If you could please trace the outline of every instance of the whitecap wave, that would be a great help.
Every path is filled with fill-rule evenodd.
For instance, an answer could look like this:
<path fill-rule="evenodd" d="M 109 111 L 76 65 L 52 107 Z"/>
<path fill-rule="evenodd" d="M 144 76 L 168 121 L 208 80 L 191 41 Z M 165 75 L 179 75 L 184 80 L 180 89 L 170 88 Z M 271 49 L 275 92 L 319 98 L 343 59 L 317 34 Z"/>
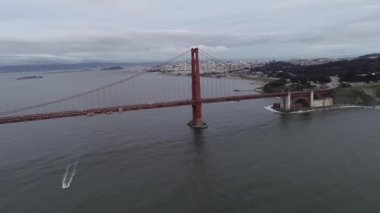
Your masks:
<path fill-rule="evenodd" d="M 271 112 L 276 113 L 284 113 L 273 109 L 272 106 L 267 106 L 263 108 L 265 108 L 265 109 Z"/>

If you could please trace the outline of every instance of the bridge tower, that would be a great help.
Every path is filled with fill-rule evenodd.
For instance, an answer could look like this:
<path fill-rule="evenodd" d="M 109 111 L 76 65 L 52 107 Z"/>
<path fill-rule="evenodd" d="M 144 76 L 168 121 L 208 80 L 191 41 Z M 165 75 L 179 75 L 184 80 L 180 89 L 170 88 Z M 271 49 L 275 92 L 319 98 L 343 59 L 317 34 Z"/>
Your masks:
<path fill-rule="evenodd" d="M 202 104 L 201 91 L 200 70 L 199 53 L 199 49 L 197 48 L 192 48 L 191 51 L 191 64 L 192 68 L 191 72 L 192 80 L 192 108 L 193 118 L 188 124 L 190 127 L 198 129 L 202 129 L 207 128 L 207 123 L 203 122 L 202 115 Z"/>

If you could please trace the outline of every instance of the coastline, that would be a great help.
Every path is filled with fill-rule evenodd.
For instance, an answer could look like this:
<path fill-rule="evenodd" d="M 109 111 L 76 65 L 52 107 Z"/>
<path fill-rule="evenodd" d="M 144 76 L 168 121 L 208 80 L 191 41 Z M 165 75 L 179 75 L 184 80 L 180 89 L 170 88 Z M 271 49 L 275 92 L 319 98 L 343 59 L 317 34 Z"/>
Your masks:
<path fill-rule="evenodd" d="M 340 104 L 336 104 L 334 105 L 329 107 L 325 107 L 315 108 L 303 110 L 287 112 L 275 110 L 272 105 L 266 106 L 264 108 L 269 111 L 274 113 L 289 114 L 301 114 L 313 112 L 318 111 L 334 110 L 345 109 L 357 108 L 370 109 L 380 109 L 380 106 L 373 106 L 355 105 L 348 105 Z"/>
<path fill-rule="evenodd" d="M 252 82 L 250 83 L 258 86 L 255 89 L 251 90 L 261 94 L 266 93 L 262 90 L 265 85 L 266 84 L 271 81 L 276 80 L 276 78 L 263 77 L 250 75 L 244 74 L 234 74 L 228 73 L 230 74 L 208 74 L 206 75 L 204 74 L 200 76 L 208 78 L 228 79 L 233 79 L 248 80 Z M 183 73 L 165 72 L 157 72 L 162 75 L 163 75 L 183 77 L 185 76 L 190 77 L 190 73 Z"/>
<path fill-rule="evenodd" d="M 380 85 L 374 84 L 372 85 L 353 86 L 349 87 L 340 87 L 335 89 L 334 97 L 337 104 L 346 104 L 364 106 L 375 106 L 380 104 Z"/>
<path fill-rule="evenodd" d="M 371 84 L 357 83 L 351 87 L 338 87 L 334 88 L 334 104 L 332 107 L 328 107 L 320 109 L 316 108 L 316 109 L 307 110 L 305 111 L 317 110 L 332 109 L 352 108 L 365 107 L 372 108 L 380 105 L 380 84 Z M 273 78 L 263 77 L 251 75 L 240 73 L 218 74 L 213 73 L 204 75 L 202 77 L 210 78 L 231 79 L 237 79 L 248 80 L 256 86 L 252 91 L 261 94 L 267 93 L 262 89 L 267 83 L 277 79 Z M 179 73 L 159 72 L 163 75 L 178 76 L 189 76 L 189 73 Z M 236 92 L 240 92 L 238 89 Z"/>

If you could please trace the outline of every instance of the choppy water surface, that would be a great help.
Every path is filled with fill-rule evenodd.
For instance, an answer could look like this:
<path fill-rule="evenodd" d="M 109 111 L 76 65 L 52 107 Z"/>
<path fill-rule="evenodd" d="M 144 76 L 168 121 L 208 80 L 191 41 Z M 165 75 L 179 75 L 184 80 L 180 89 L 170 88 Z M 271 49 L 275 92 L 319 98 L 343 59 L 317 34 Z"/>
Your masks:
<path fill-rule="evenodd" d="M 197 132 L 185 125 L 191 119 L 191 107 L 183 107 L 131 112 L 119 114 L 33 122 L 0 126 L 0 212 L 185 212 L 373 212 L 380 212 L 380 134 L 378 125 L 380 110 L 358 108 L 322 111 L 287 115 L 268 111 L 264 107 L 272 104 L 276 99 L 260 100 L 204 105 L 204 117 L 210 128 Z M 17 87 L 10 83 L 16 74 L 0 74 L 0 98 L 8 102 L 2 106 L 11 106 L 12 98 L 16 105 L 27 99 L 44 99 L 51 94 L 67 95 L 110 82 L 120 77 L 124 73 L 71 73 L 50 75 L 42 81 L 36 80 L 12 82 L 21 85 Z M 41 96 L 31 96 L 33 88 L 39 91 L 50 91 Z M 246 81 L 240 81 L 242 87 L 253 87 Z M 52 82 L 59 91 L 51 91 Z M 74 79 L 66 90 L 68 79 Z M 88 78 L 76 78 L 85 74 Z"/>

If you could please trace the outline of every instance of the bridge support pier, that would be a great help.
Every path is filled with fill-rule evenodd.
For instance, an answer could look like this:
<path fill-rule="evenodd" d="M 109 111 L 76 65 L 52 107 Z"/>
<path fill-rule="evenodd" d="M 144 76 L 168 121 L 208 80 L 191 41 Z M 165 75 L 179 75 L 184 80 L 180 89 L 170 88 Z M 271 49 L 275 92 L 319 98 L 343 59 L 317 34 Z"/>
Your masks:
<path fill-rule="evenodd" d="M 191 74 L 192 78 L 192 107 L 193 119 L 187 124 L 191 127 L 197 129 L 203 129 L 208 127 L 206 123 L 203 121 L 202 114 L 202 103 L 201 92 L 200 71 L 199 56 L 199 52 L 198 48 L 195 48 L 191 49 L 191 60 L 192 70 Z"/>
<path fill-rule="evenodd" d="M 315 107 L 314 100 L 314 91 L 313 88 L 310 92 L 310 106 L 311 108 Z"/>
<path fill-rule="evenodd" d="M 291 93 L 292 92 L 288 91 L 287 96 L 285 100 L 285 111 L 287 111 L 287 112 L 291 111 L 291 107 L 292 103 L 291 98 Z"/>

